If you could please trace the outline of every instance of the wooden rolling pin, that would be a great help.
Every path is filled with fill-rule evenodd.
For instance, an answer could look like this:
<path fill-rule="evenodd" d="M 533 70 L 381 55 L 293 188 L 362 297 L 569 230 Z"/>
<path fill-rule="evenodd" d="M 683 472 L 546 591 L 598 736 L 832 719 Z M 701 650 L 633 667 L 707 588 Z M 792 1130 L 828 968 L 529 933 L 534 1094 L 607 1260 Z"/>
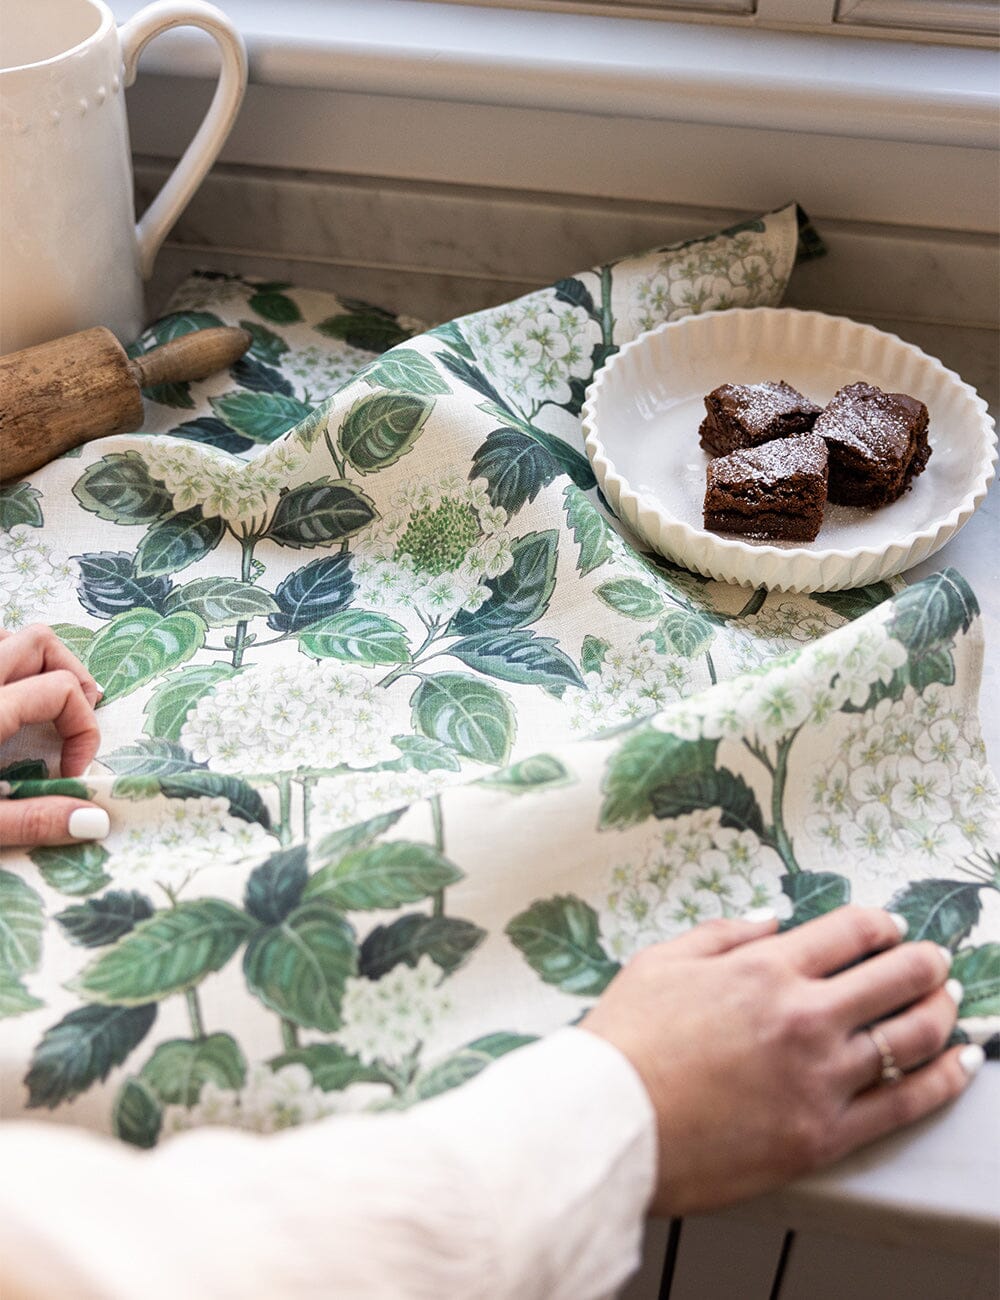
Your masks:
<path fill-rule="evenodd" d="M 220 327 L 191 332 L 168 342 L 132 360 L 109 329 L 97 327 L 0 357 L 0 483 L 19 478 L 67 451 L 90 440 L 138 429 L 143 422 L 142 388 L 170 382 L 202 379 L 237 362 L 253 341 L 248 331 L 233 327 Z"/>

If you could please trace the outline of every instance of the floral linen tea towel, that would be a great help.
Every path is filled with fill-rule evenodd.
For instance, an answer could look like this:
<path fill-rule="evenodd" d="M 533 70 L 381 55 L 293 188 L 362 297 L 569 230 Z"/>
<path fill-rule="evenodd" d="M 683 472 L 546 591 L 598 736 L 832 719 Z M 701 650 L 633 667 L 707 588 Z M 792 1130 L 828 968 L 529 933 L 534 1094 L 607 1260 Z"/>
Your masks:
<path fill-rule="evenodd" d="M 853 899 L 902 911 L 917 936 L 948 945 L 964 988 L 962 1032 L 986 1039 L 1000 1023 L 1000 800 L 976 720 L 982 636 L 975 597 L 958 574 L 811 597 L 737 589 L 703 579 L 639 552 L 600 503 L 579 436 L 579 409 L 593 369 L 639 331 L 695 310 L 779 302 L 797 253 L 797 212 L 792 206 L 707 238 L 600 267 L 513 302 L 427 330 L 379 309 L 317 293 L 217 276 L 194 278 L 138 347 L 209 324 L 243 323 L 255 338 L 250 354 L 226 375 L 151 391 L 146 433 L 92 444 L 0 493 L 0 614 L 6 627 L 47 620 L 104 685 L 101 756 L 84 781 L 56 783 L 46 735 L 28 734 L 6 748 L 0 766 L 13 794 L 72 788 L 108 808 L 113 828 L 106 842 L 4 854 L 0 871 L 0 1114 L 47 1111 L 146 1147 L 190 1125 L 221 1122 L 265 1131 L 341 1110 L 411 1104 L 463 1083 L 504 1053 L 577 1017 L 635 950 L 704 919 L 771 904 L 792 925 Z"/>

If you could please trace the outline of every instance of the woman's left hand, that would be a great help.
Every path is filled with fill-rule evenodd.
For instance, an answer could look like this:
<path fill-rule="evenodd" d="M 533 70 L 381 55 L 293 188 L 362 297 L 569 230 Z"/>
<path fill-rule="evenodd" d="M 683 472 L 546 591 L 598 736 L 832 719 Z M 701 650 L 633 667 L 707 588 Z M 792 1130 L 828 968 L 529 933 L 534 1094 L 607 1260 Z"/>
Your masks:
<path fill-rule="evenodd" d="M 98 683 L 47 626 L 34 625 L 14 633 L 0 631 L 0 743 L 10 739 L 24 726 L 41 723 L 53 723 L 62 740 L 60 776 L 73 777 L 83 774 L 99 750 L 100 734 L 94 710 L 102 692 Z M 54 845 L 103 838 L 110 828 L 108 813 L 91 802 L 56 795 L 21 799 L 0 798 L 0 847 Z"/>

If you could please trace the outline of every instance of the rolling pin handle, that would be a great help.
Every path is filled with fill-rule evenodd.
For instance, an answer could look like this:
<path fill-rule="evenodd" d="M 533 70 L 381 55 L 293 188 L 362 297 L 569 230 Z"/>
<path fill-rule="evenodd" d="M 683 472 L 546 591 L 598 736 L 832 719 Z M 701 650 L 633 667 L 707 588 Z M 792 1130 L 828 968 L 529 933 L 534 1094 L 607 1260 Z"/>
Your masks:
<path fill-rule="evenodd" d="M 200 380 L 231 366 L 243 356 L 253 342 L 251 334 L 242 328 L 223 326 L 193 332 L 173 339 L 130 361 L 129 365 L 133 378 L 141 388 L 185 380 Z"/>

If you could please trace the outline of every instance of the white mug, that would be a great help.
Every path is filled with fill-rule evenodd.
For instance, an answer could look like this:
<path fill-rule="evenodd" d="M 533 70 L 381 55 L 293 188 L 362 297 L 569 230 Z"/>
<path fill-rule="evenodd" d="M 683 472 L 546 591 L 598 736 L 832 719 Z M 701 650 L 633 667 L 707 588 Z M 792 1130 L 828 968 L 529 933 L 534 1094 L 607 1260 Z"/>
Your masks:
<path fill-rule="evenodd" d="M 119 28 L 104 0 L 0 0 L 0 355 L 94 325 L 107 325 L 125 344 L 135 339 L 143 327 L 143 286 L 166 234 L 212 165 L 236 117 L 246 85 L 247 63 L 243 39 L 223 13 L 201 0 L 156 0 Z M 133 183 L 124 91 L 134 80 L 140 52 L 155 35 L 181 24 L 202 28 L 215 38 L 221 53 L 221 74 L 211 106 L 189 148 L 137 226 L 134 213 Z"/>

